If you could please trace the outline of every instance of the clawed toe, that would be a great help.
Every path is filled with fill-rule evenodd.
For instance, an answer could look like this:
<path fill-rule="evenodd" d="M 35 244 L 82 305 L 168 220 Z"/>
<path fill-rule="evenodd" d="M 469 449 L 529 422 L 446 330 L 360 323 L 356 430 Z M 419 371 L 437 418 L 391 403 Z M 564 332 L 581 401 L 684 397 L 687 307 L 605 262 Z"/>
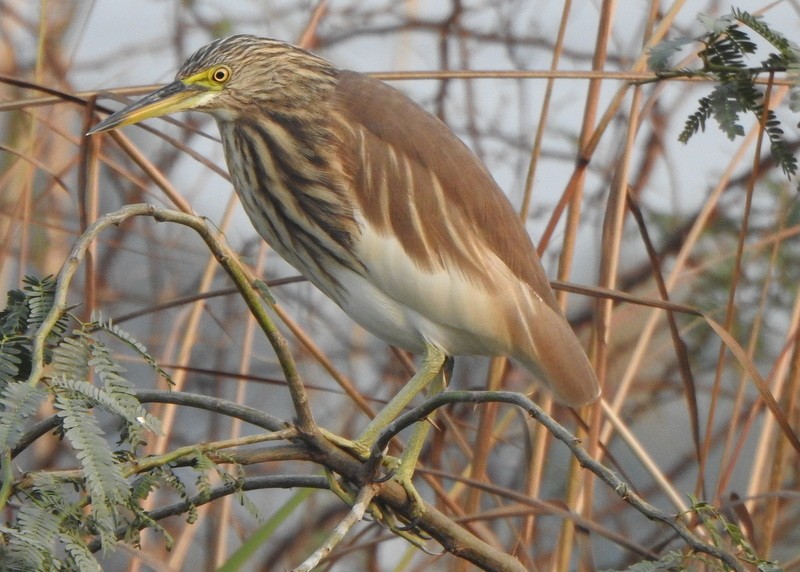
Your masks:
<path fill-rule="evenodd" d="M 395 470 L 391 469 L 383 475 L 374 477 L 370 482 L 380 484 L 387 482 L 393 478 L 395 474 Z"/>
<path fill-rule="evenodd" d="M 418 527 L 419 521 L 425 512 L 425 503 L 412 481 L 416 460 L 405 457 L 398 459 L 370 449 L 362 442 L 347 440 L 331 434 L 326 436 L 330 441 L 349 452 L 364 462 L 363 469 L 359 479 L 361 487 L 394 481 L 403 487 L 411 510 L 402 516 L 403 524 L 398 523 L 398 516 L 381 503 L 377 502 L 372 503 L 369 511 L 375 519 L 395 532 L 419 545 L 429 539 L 420 533 Z M 332 490 L 346 502 L 352 504 L 354 497 L 353 492 L 346 490 L 329 474 Z"/>

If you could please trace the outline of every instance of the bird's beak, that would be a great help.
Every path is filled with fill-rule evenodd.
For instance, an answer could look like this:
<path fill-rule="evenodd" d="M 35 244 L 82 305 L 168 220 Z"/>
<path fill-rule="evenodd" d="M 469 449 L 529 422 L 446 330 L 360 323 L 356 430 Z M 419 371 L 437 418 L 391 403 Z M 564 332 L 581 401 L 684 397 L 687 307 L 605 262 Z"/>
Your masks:
<path fill-rule="evenodd" d="M 187 84 L 180 80 L 176 80 L 160 89 L 147 95 L 139 101 L 124 108 L 111 115 L 88 131 L 88 135 L 94 134 L 137 123 L 143 120 L 161 116 L 195 107 L 208 92 L 208 90 L 195 84 Z"/>

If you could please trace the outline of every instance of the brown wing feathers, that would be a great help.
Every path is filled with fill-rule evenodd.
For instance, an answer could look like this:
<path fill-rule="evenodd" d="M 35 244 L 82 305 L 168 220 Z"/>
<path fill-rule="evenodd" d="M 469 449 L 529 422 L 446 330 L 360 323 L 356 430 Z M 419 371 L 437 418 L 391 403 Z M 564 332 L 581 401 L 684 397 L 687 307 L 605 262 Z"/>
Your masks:
<path fill-rule="evenodd" d="M 550 293 L 549 283 L 535 256 L 533 246 L 513 207 L 474 154 L 435 117 L 425 112 L 403 94 L 374 79 L 354 72 L 341 71 L 335 97 L 335 109 L 345 117 L 351 125 L 362 125 L 369 161 L 358 163 L 373 172 L 361 174 L 374 182 L 387 160 L 381 157 L 387 145 L 394 148 L 396 156 L 404 156 L 410 167 L 414 186 L 404 187 L 400 185 L 388 190 L 390 204 L 387 209 L 377 204 L 381 199 L 369 185 L 358 185 L 358 198 L 369 221 L 380 228 L 390 222 L 387 218 L 407 218 L 409 199 L 414 201 L 421 216 L 432 217 L 442 216 L 441 202 L 446 201 L 449 217 L 472 232 L 479 231 L 484 242 L 505 264 L 512 272 L 538 292 L 545 292 L 542 299 L 557 310 L 556 301 Z M 405 239 L 404 246 L 411 255 L 418 258 L 424 269 L 437 264 L 430 257 L 432 252 L 455 259 L 458 266 L 480 283 L 484 270 L 477 261 L 470 261 L 459 255 L 450 229 L 443 225 L 425 224 L 430 243 L 436 247 L 432 250 L 418 249 L 422 242 L 409 235 L 409 228 L 396 223 L 392 229 Z M 443 197 L 438 201 L 431 173 L 435 174 Z M 406 196 L 409 191 L 415 193 L 413 197 Z"/>
<path fill-rule="evenodd" d="M 528 368 L 541 374 L 560 401 L 572 405 L 582 405 L 594 399 L 598 392 L 597 379 L 580 344 L 561 313 L 529 237 L 512 206 L 476 156 L 436 118 L 425 112 L 404 95 L 378 81 L 354 72 L 341 71 L 333 108 L 344 120 L 342 137 L 349 138 L 349 147 L 359 151 L 349 165 L 359 206 L 370 224 L 377 229 L 397 236 L 406 252 L 420 268 L 428 270 L 456 270 L 489 293 L 505 299 L 503 315 L 485 317 L 506 324 L 512 355 Z M 522 282 L 511 285 L 487 271 L 487 266 L 481 257 L 486 247 Z M 388 180 L 396 181 L 390 188 Z"/>

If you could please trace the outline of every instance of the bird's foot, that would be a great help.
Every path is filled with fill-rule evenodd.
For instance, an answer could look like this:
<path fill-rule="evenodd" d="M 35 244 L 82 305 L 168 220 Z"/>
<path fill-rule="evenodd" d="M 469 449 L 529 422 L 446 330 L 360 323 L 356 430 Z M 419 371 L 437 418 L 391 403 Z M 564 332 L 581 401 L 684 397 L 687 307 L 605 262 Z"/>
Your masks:
<path fill-rule="evenodd" d="M 404 458 L 398 459 L 373 451 L 365 464 L 361 481 L 366 484 L 379 482 L 394 481 L 401 485 L 406 493 L 411 509 L 410 515 L 407 519 L 408 523 L 404 528 L 410 530 L 416 528 L 416 523 L 425 511 L 425 503 L 413 483 L 413 476 L 415 468 L 415 461 Z M 381 468 L 386 469 L 384 475 L 380 474 Z"/>
<path fill-rule="evenodd" d="M 362 479 L 364 483 L 379 482 L 383 482 L 390 479 L 395 471 L 400 465 L 400 459 L 381 452 L 376 453 L 372 450 L 371 443 L 365 440 L 359 439 L 353 440 L 345 438 L 321 428 L 322 435 L 330 442 L 347 452 L 360 461 L 365 463 Z M 383 469 L 386 476 L 380 474 Z"/>
<path fill-rule="evenodd" d="M 345 450 L 365 464 L 360 480 L 363 485 L 385 482 L 391 480 L 401 485 L 406 493 L 412 512 L 404 518 L 405 524 L 399 523 L 396 517 L 390 515 L 387 507 L 381 507 L 376 503 L 372 503 L 370 511 L 374 518 L 395 532 L 408 539 L 409 532 L 416 528 L 416 523 L 425 511 L 425 502 L 412 483 L 415 464 L 411 459 L 399 459 L 371 449 L 370 444 L 359 440 L 351 440 L 323 430 L 324 437 L 333 444 Z M 332 491 L 350 505 L 354 502 L 356 494 L 346 491 L 330 473 L 328 478 Z M 410 535 L 418 540 L 413 543 L 419 546 L 420 542 L 425 539 L 416 533 Z"/>
<path fill-rule="evenodd" d="M 431 538 L 419 530 L 416 526 L 417 521 L 421 514 L 400 520 L 393 510 L 377 499 L 373 499 L 367 510 L 371 519 L 403 538 L 423 551 L 430 553 L 425 544 Z M 325 473 L 329 483 L 330 490 L 347 504 L 352 506 L 356 502 L 359 492 L 352 488 L 348 484 L 340 482 L 333 473 L 326 469 Z M 389 472 L 385 478 L 387 480 L 393 478 L 393 472 Z M 407 492 L 412 499 L 412 494 Z"/>
<path fill-rule="evenodd" d="M 359 440 L 353 440 L 345 438 L 324 429 L 320 428 L 321 433 L 325 439 L 342 449 L 346 451 L 359 460 L 363 462 L 369 460 L 371 456 L 371 452 L 370 443 Z"/>
<path fill-rule="evenodd" d="M 398 464 L 391 478 L 403 487 L 408 498 L 408 502 L 411 506 L 411 514 L 409 520 L 408 528 L 415 528 L 416 523 L 425 511 L 425 503 L 413 483 L 414 466 L 408 464 L 404 464 L 401 460 Z"/>

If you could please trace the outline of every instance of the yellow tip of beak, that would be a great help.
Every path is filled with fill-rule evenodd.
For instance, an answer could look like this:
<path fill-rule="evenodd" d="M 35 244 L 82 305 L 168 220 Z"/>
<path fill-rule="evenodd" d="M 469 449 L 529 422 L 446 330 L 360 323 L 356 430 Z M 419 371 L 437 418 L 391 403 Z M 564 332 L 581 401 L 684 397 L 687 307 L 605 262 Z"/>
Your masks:
<path fill-rule="evenodd" d="M 88 131 L 87 136 L 102 132 L 137 123 L 144 120 L 190 109 L 196 105 L 199 98 L 208 91 L 198 85 L 188 85 L 178 80 L 146 96 L 139 101 L 124 108 L 109 116 Z"/>

